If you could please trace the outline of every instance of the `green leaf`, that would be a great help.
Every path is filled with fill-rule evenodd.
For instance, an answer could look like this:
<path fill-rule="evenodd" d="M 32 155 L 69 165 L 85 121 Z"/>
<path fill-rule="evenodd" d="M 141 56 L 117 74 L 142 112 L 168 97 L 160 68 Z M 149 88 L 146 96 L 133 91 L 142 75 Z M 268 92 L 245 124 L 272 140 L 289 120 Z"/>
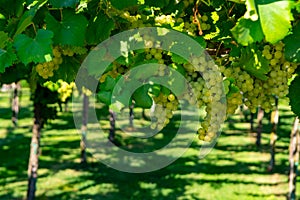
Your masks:
<path fill-rule="evenodd" d="M 9 39 L 8 34 L 2 31 L 0 31 L 0 48 L 5 48 L 6 47 L 6 43 L 7 43 Z"/>
<path fill-rule="evenodd" d="M 118 9 L 121 10 L 125 8 L 126 8 L 137 5 L 138 3 L 138 1 L 136 0 L 112 0 L 110 1 L 112 5 L 113 6 Z"/>
<path fill-rule="evenodd" d="M 300 41 L 300 23 L 298 23 L 294 28 L 292 32 L 294 33 L 286 37 L 283 41 L 285 45 L 284 51 L 285 57 L 288 60 L 292 62 L 300 62 L 300 47 L 299 42 L 294 42 L 296 41 Z"/>
<path fill-rule="evenodd" d="M 300 12 L 300 1 L 298 1 L 295 6 L 296 9 L 299 14 Z"/>
<path fill-rule="evenodd" d="M 276 43 L 284 38 L 289 32 L 291 28 L 291 22 L 293 18 L 291 11 L 293 5 L 291 1 L 277 1 L 272 3 L 266 4 L 262 4 L 258 5 L 259 14 L 261 26 L 267 42 L 269 42 L 273 44 Z"/>
<path fill-rule="evenodd" d="M 242 68 L 252 75 L 262 80 L 267 80 L 268 77 L 266 75 L 270 70 L 268 60 L 263 57 L 261 52 L 254 48 L 248 46 L 248 47 L 241 50 L 241 55 L 240 62 L 235 64 L 239 66 L 242 66 Z"/>
<path fill-rule="evenodd" d="M 174 63 L 181 64 L 186 64 L 189 62 L 187 60 L 178 55 L 174 53 L 172 53 L 171 59 Z"/>
<path fill-rule="evenodd" d="M 52 55 L 52 41 L 53 33 L 50 31 L 39 29 L 35 38 L 33 39 L 27 36 L 28 35 L 21 34 L 17 35 L 14 42 L 14 46 L 17 50 L 17 53 L 20 59 L 25 65 L 31 62 L 40 63 L 48 61 L 47 58 L 50 55 Z"/>
<path fill-rule="evenodd" d="M 150 108 L 151 107 L 153 102 L 151 97 L 150 97 L 148 93 L 149 89 L 149 85 L 143 85 L 143 86 L 137 89 L 134 93 L 132 97 L 134 99 L 135 103 L 135 107 L 148 108 Z"/>
<path fill-rule="evenodd" d="M 97 95 L 98 100 L 103 103 L 107 105 L 110 105 L 111 103 L 112 92 L 110 91 L 99 91 Z"/>
<path fill-rule="evenodd" d="M 28 26 L 32 24 L 32 20 L 36 14 L 39 9 L 48 1 L 44 0 L 45 1 L 36 1 L 29 5 L 32 6 L 30 9 L 23 14 L 18 24 L 18 27 L 16 32 L 14 36 L 14 37 L 23 32 Z"/>
<path fill-rule="evenodd" d="M 194 37 L 194 40 L 198 42 L 198 44 L 200 44 L 203 49 L 205 49 L 207 45 L 207 44 L 205 40 L 202 36 L 196 36 L 198 37 Z"/>
<path fill-rule="evenodd" d="M 116 84 L 115 79 L 108 75 L 105 80 L 105 82 L 101 83 L 100 86 L 100 90 L 106 91 L 110 91 L 114 88 L 115 84 Z"/>
<path fill-rule="evenodd" d="M 71 7 L 75 7 L 77 3 L 78 5 L 79 1 L 80 0 L 49 0 L 49 3 L 55 8 Z"/>
<path fill-rule="evenodd" d="M 0 73 L 3 73 L 5 70 L 5 68 L 12 66 L 14 62 L 17 58 L 17 57 L 14 52 L 12 46 L 12 45 L 13 44 L 9 43 L 6 50 L 0 49 Z"/>
<path fill-rule="evenodd" d="M 241 53 L 241 49 L 238 47 L 234 45 L 233 45 L 229 48 L 231 48 L 229 55 L 233 57 L 239 57 Z"/>
<path fill-rule="evenodd" d="M 58 21 L 50 14 L 49 13 L 46 15 L 47 29 L 51 30 L 54 34 L 54 39 L 53 37 L 54 44 L 69 45 L 77 46 L 81 46 L 84 44 L 85 38 L 85 34 L 88 22 L 84 16 L 80 14 L 76 14 L 72 11 L 68 10 L 64 10 L 62 15 L 63 17 L 62 21 Z"/>
<path fill-rule="evenodd" d="M 111 32 L 114 28 L 115 27 L 114 22 L 111 18 L 108 17 L 105 13 L 101 12 L 94 18 L 95 19 L 90 20 L 89 24 L 87 28 L 86 40 L 88 44 L 97 44 L 108 38 L 110 36 Z M 119 1 L 122 2 L 127 2 L 125 1 Z"/>
<path fill-rule="evenodd" d="M 158 7 L 162 8 L 168 5 L 169 4 L 169 0 L 158 0 L 160 1 L 156 0 L 145 0 L 145 5 L 151 6 Z"/>
<path fill-rule="evenodd" d="M 246 46 L 249 44 L 262 41 L 264 39 L 264 35 L 261 28 L 260 21 L 253 21 L 249 19 L 246 19 L 242 17 L 243 18 L 240 18 L 234 28 L 231 30 L 233 35 L 239 44 Z"/>
<path fill-rule="evenodd" d="M 156 97 L 158 97 L 161 91 L 161 86 L 157 84 L 154 84 L 150 86 L 149 92 Z"/>
<path fill-rule="evenodd" d="M 169 95 L 171 91 L 170 90 L 169 88 L 163 86 L 161 89 L 161 92 L 165 95 Z"/>
<path fill-rule="evenodd" d="M 57 71 L 54 71 L 54 76 L 48 79 L 54 82 L 56 82 L 60 79 L 61 79 L 69 83 L 73 82 L 75 79 L 77 74 L 80 67 L 80 64 L 72 57 L 64 57 L 63 60 L 63 62 L 59 67 Z M 89 87 L 88 87 L 91 81 L 86 76 L 88 83 L 84 83 L 87 84 L 83 86 L 86 86 L 89 90 Z"/>
<path fill-rule="evenodd" d="M 184 67 L 182 65 L 178 64 L 172 63 L 170 67 L 171 67 L 184 76 L 186 75 L 186 71 Z M 174 60 L 173 62 L 175 62 Z"/>
<path fill-rule="evenodd" d="M 290 86 L 289 87 L 289 92 L 288 96 L 290 100 L 290 105 L 293 112 L 299 117 L 300 117 L 300 97 L 299 99 L 300 93 L 300 78 L 298 75 L 292 82 Z"/>

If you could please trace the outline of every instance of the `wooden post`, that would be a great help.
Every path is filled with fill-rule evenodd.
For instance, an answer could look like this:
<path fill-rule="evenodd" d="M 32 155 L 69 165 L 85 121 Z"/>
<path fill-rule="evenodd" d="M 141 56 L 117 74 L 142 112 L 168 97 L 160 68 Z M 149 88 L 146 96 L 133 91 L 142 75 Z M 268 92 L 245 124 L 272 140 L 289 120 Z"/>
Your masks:
<path fill-rule="evenodd" d="M 268 167 L 268 171 L 272 171 L 274 169 L 275 163 L 275 145 L 278 137 L 277 134 L 277 127 L 279 119 L 278 101 L 278 97 L 276 95 L 275 98 L 275 110 L 272 111 L 271 116 L 272 130 L 270 134 L 270 162 Z"/>
<path fill-rule="evenodd" d="M 298 156 L 299 156 L 299 148 L 299 141 L 296 140 L 299 138 L 299 129 L 298 131 L 299 120 L 297 116 L 294 121 L 294 124 L 291 133 L 289 151 L 289 166 L 290 164 L 289 173 L 289 190 L 288 199 L 291 200 L 296 200 L 296 183 L 297 175 L 298 159 L 300 159 L 295 157 Z"/>
<path fill-rule="evenodd" d="M 109 136 L 109 140 L 114 143 L 115 141 L 115 126 L 116 114 L 113 110 L 109 109 L 110 116 L 109 121 L 110 119 L 110 127 Z"/>
<path fill-rule="evenodd" d="M 262 122 L 264 114 L 264 110 L 260 107 L 258 109 L 257 119 L 258 123 L 257 121 L 258 125 L 257 130 L 256 145 L 259 148 L 261 145 L 261 140 L 262 126 Z"/>
<path fill-rule="evenodd" d="M 132 103 L 129 107 L 130 110 L 129 115 L 129 125 L 132 130 L 134 127 L 134 122 L 133 124 L 134 118 L 134 102 L 132 102 Z"/>
<path fill-rule="evenodd" d="M 83 94 L 83 109 L 81 133 L 81 137 L 82 135 L 80 144 L 81 150 L 81 162 L 82 164 L 86 164 L 87 163 L 86 148 L 86 139 L 87 131 L 88 115 L 89 101 L 89 97 L 85 94 Z"/>
<path fill-rule="evenodd" d="M 38 176 L 39 157 L 40 153 L 40 144 L 41 130 L 43 126 L 44 120 L 42 116 L 43 109 L 43 105 L 39 102 L 35 102 L 34 105 L 34 123 L 32 131 L 32 138 L 30 148 L 30 154 L 28 166 L 28 183 L 27 196 L 27 200 L 32 200 L 35 198 L 36 184 Z M 40 92 L 40 86 L 38 86 L 35 92 L 36 93 Z"/>
<path fill-rule="evenodd" d="M 20 83 L 18 82 L 12 84 L 13 88 L 12 103 L 12 121 L 15 127 L 17 127 L 18 120 L 19 108 L 19 99 L 20 87 Z"/>
<path fill-rule="evenodd" d="M 251 112 L 250 115 L 250 131 L 253 132 L 254 130 L 254 113 Z"/>

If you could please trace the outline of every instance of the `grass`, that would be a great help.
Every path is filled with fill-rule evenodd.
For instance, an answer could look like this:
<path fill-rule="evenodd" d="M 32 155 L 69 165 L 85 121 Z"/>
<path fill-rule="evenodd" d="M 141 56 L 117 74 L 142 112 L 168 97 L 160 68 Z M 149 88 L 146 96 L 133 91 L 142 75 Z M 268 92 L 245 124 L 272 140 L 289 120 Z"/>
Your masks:
<path fill-rule="evenodd" d="M 257 149 L 255 145 L 255 134 L 249 132 L 249 122 L 243 122 L 239 114 L 232 116 L 224 126 L 223 131 L 214 149 L 203 159 L 198 159 L 200 143 L 195 141 L 184 155 L 169 166 L 154 172 L 135 174 L 117 171 L 102 164 L 89 155 L 89 162 L 87 166 L 80 165 L 80 151 L 79 147 L 80 137 L 74 125 L 72 113 L 59 113 L 58 118 L 47 125 L 43 131 L 41 141 L 42 152 L 40 157 L 39 176 L 36 195 L 39 200 L 54 199 L 112 199 L 157 200 L 161 199 L 198 200 L 228 200 L 236 199 L 255 200 L 285 199 L 288 191 L 287 177 L 288 165 L 288 154 L 289 136 L 293 120 L 293 116 L 284 102 L 280 108 L 280 123 L 278 132 L 279 136 L 276 149 L 276 168 L 272 173 L 267 171 L 269 159 L 269 133 L 271 128 L 267 116 L 263 119 L 264 126 L 261 149 Z M 27 165 L 29 153 L 29 147 L 31 136 L 32 114 L 32 105 L 29 100 L 29 90 L 23 90 L 20 113 L 19 128 L 13 128 L 10 117 L 9 93 L 0 93 L 0 199 L 24 199 L 27 186 Z M 141 145 L 141 141 L 126 137 L 117 129 L 117 135 L 123 148 L 138 152 L 153 150 L 169 142 L 176 127 L 176 122 L 166 127 L 165 133 L 151 139 L 145 144 Z M 109 127 L 106 117 L 108 113 L 101 106 L 97 111 L 101 118 L 101 123 L 106 131 Z M 140 119 L 140 112 L 137 111 L 135 124 L 144 123 Z M 298 183 L 298 192 L 300 187 Z"/>

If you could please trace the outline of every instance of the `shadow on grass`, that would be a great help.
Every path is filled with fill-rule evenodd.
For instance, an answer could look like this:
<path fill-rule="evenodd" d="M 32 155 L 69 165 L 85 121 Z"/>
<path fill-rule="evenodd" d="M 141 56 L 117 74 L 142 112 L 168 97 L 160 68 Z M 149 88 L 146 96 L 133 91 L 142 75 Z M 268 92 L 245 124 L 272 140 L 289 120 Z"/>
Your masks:
<path fill-rule="evenodd" d="M 44 130 L 57 130 L 57 133 L 48 133 L 42 137 L 49 137 L 51 142 L 42 144 L 42 155 L 40 161 L 40 168 L 50 169 L 50 172 L 43 174 L 40 178 L 48 176 L 52 176 L 62 171 L 69 169 L 79 172 L 83 172 L 78 177 L 68 174 L 70 178 L 64 183 L 55 188 L 55 192 L 46 191 L 36 199 L 81 199 L 125 199 L 144 200 L 174 199 L 189 195 L 189 199 L 202 200 L 202 198 L 194 194 L 186 194 L 188 186 L 195 184 L 200 185 L 208 184 L 216 190 L 221 188 L 223 184 L 229 184 L 262 185 L 273 186 L 282 184 L 283 182 L 270 183 L 267 179 L 266 182 L 258 182 L 254 181 L 219 178 L 218 175 L 227 174 L 231 176 L 243 174 L 248 175 L 267 175 L 266 168 L 269 163 L 249 162 L 239 162 L 229 157 L 216 156 L 218 160 L 230 161 L 230 164 L 222 165 L 215 164 L 213 160 L 205 161 L 201 160 L 196 156 L 181 157 L 169 166 L 158 171 L 140 174 L 134 174 L 122 172 L 112 169 L 96 161 L 91 161 L 91 155 L 89 154 L 89 163 L 85 166 L 81 165 L 75 161 L 80 156 L 79 139 L 52 141 L 50 137 L 65 136 L 65 132 L 75 128 L 72 113 L 65 113 L 59 116 L 59 122 L 47 125 Z M 0 146 L 2 156 L 0 158 L 1 166 L 0 181 L 1 185 L 22 180 L 26 177 L 27 161 L 28 162 L 30 138 L 20 135 L 8 134 L 4 144 Z M 237 153 L 242 152 L 257 152 L 254 142 L 252 145 L 216 144 L 215 149 L 220 151 Z M 165 133 L 165 137 L 158 139 L 154 139 L 145 146 L 140 146 L 136 145 L 137 149 L 130 149 L 139 152 L 144 148 L 148 149 L 154 146 L 156 148 L 169 142 L 173 135 Z M 279 160 L 274 172 L 282 174 L 286 173 L 287 167 L 285 160 Z M 246 129 L 239 129 L 232 123 L 229 127 L 237 131 L 237 134 L 222 134 L 224 138 L 231 136 L 242 136 Z M 244 191 L 235 194 L 240 195 L 265 198 L 273 195 L 268 195 L 252 193 L 248 191 Z M 214 179 L 202 178 L 182 178 L 185 176 L 193 176 L 193 174 L 203 174 L 215 176 Z M 14 199 L 13 195 L 11 191 L 7 191 L 5 195 L 0 196 L 0 199 Z M 107 110 L 104 108 L 98 111 L 101 119 L 107 119 Z M 289 137 L 288 131 L 284 129 L 280 129 L 279 136 L 285 139 Z M 171 123 L 166 129 L 167 133 L 176 130 L 175 125 Z M 134 141 L 129 139 L 122 143 L 124 149 L 128 149 L 128 145 Z M 104 191 L 99 194 L 99 186 L 113 187 Z M 190 147 L 199 150 L 199 146 L 193 143 Z M 281 197 L 286 194 L 273 194 L 277 197 Z M 263 150 L 268 151 L 268 145 L 264 145 Z M 266 133 L 270 128 L 269 126 L 265 129 Z M 199 193 L 204 192 L 199 187 Z M 279 146 L 275 148 L 284 148 L 284 146 Z M 73 154 L 68 157 L 64 157 L 71 153 Z"/>

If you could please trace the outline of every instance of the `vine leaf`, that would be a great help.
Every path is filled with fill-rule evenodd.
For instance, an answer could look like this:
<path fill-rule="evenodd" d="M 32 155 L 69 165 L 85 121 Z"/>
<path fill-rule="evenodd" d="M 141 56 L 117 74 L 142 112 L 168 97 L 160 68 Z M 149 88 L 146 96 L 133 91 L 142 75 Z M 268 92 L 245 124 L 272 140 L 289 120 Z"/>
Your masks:
<path fill-rule="evenodd" d="M 138 4 L 138 0 L 128 0 L 124 1 L 124 0 L 123 1 L 119 0 L 112 0 L 110 1 L 112 5 L 113 6 L 118 9 L 121 10 L 125 8 L 127 8 Z"/>
<path fill-rule="evenodd" d="M 0 31 L 0 48 L 5 48 L 8 40 L 9 40 L 8 34 L 3 31 Z"/>
<path fill-rule="evenodd" d="M 113 91 L 99 91 L 97 95 L 98 100 L 103 103 L 107 105 L 110 105 L 111 104 L 112 92 Z"/>
<path fill-rule="evenodd" d="M 248 46 L 248 47 L 241 50 L 241 55 L 240 62 L 235 64 L 239 65 L 237 66 L 242 66 L 242 68 L 252 75 L 262 80 L 267 80 L 268 76 L 265 75 L 270 71 L 269 64 L 268 60 L 262 56 L 262 52 L 259 51 L 254 48 Z"/>
<path fill-rule="evenodd" d="M 80 14 L 76 14 L 73 12 L 69 10 L 64 10 L 62 13 L 63 18 L 62 21 L 58 21 L 50 14 L 49 13 L 46 15 L 47 29 L 53 31 L 54 35 L 53 41 L 56 44 L 66 45 L 81 46 L 84 44 L 85 38 L 85 34 L 87 26 L 87 20 L 84 16 Z"/>
<path fill-rule="evenodd" d="M 285 48 L 284 52 L 286 59 L 292 62 L 300 62 L 300 47 L 298 42 L 294 42 L 296 41 L 300 41 L 300 25 L 299 23 L 294 27 L 293 32 L 293 34 L 287 36 L 284 40 Z"/>
<path fill-rule="evenodd" d="M 105 14 L 101 12 L 101 13 L 98 14 L 94 19 L 90 20 L 87 30 L 86 39 L 88 44 L 97 44 L 108 38 L 110 36 L 111 32 L 114 28 L 114 21 Z M 124 1 L 119 1 L 122 2 L 126 2 Z"/>
<path fill-rule="evenodd" d="M 298 75 L 291 83 L 291 85 L 289 87 L 289 92 L 288 96 L 290 100 L 290 105 L 293 112 L 298 116 L 300 116 L 300 97 L 299 99 L 300 91 L 300 78 Z"/>
<path fill-rule="evenodd" d="M 35 38 L 31 38 L 26 35 L 22 34 L 17 35 L 14 42 L 14 46 L 17 50 L 17 54 L 21 61 L 26 65 L 31 62 L 39 63 L 46 62 L 51 60 L 52 50 L 52 46 L 51 48 L 53 34 L 52 32 L 47 30 L 39 29 Z"/>
<path fill-rule="evenodd" d="M 13 50 L 12 45 L 13 44 L 9 43 L 6 50 L 0 49 L 0 73 L 6 72 L 5 71 L 5 69 L 10 66 L 12 66 L 13 62 L 17 59 L 17 57 Z"/>
<path fill-rule="evenodd" d="M 274 44 L 283 39 L 289 32 L 291 28 L 291 22 L 293 19 L 292 12 L 291 14 L 291 9 L 293 5 L 291 1 L 277 1 L 272 3 L 266 4 L 258 4 L 258 8 L 261 26 L 263 31 L 266 38 L 266 41 Z"/>
<path fill-rule="evenodd" d="M 39 1 L 37 4 L 35 3 L 34 2 L 29 5 L 30 6 L 28 7 L 33 6 L 23 14 L 18 24 L 17 30 L 14 36 L 14 37 L 23 32 L 28 26 L 32 24 L 32 20 L 36 14 L 37 12 L 47 1 L 46 0 L 44 1 Z"/>
<path fill-rule="evenodd" d="M 49 0 L 49 3 L 55 8 L 71 7 L 75 7 L 77 3 L 78 5 L 79 1 L 80 0 Z"/>
<path fill-rule="evenodd" d="M 148 93 L 149 93 L 149 85 L 143 85 L 143 86 L 137 89 L 133 94 L 132 98 L 133 98 L 135 102 L 135 106 L 137 107 L 146 108 L 150 108 L 152 105 L 153 101 L 151 97 L 150 97 Z"/>
<path fill-rule="evenodd" d="M 100 84 L 100 90 L 107 91 L 112 91 L 116 83 L 114 78 L 113 78 L 109 75 L 108 75 L 103 83 Z"/>
<path fill-rule="evenodd" d="M 263 34 L 261 26 L 260 21 L 253 21 L 249 19 L 246 19 L 242 17 L 242 18 L 239 19 L 235 27 L 231 30 L 233 35 L 239 44 L 241 44 L 245 46 L 248 46 L 248 44 L 251 44 L 255 42 L 259 42 L 263 40 L 264 38 L 264 34 Z"/>
<path fill-rule="evenodd" d="M 188 61 L 180 56 L 174 53 L 172 53 L 171 60 L 176 63 L 180 64 L 184 64 L 188 63 Z"/>
<path fill-rule="evenodd" d="M 153 0 L 145 0 L 145 5 L 157 7 L 163 8 L 169 4 L 169 0 L 159 0 L 161 1 Z"/>
<path fill-rule="evenodd" d="M 64 57 L 63 62 L 60 67 L 59 67 L 57 71 L 55 71 L 54 76 L 48 79 L 54 82 L 57 82 L 60 78 L 68 83 L 70 83 L 74 81 L 78 72 L 79 68 L 80 68 L 80 64 L 72 57 Z"/>

